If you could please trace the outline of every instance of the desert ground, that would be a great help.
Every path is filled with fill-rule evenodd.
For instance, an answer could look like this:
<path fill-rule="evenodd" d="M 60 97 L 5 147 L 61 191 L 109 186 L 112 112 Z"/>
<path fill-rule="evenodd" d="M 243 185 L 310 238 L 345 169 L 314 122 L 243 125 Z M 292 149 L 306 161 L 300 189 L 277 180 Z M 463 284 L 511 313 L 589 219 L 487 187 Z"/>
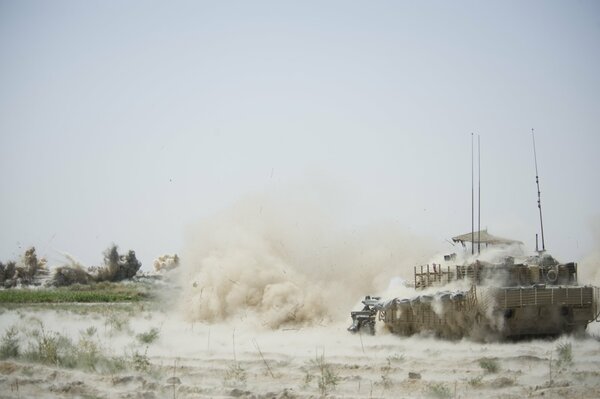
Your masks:
<path fill-rule="evenodd" d="M 348 333 L 344 322 L 323 322 L 308 326 L 270 328 L 250 315 L 221 322 L 190 322 L 169 307 L 142 303 L 120 304 L 82 304 L 6 305 L 0 311 L 1 349 L 4 360 L 0 361 L 0 395 L 4 398 L 211 398 L 237 397 L 246 398 L 299 398 L 322 397 L 372 398 L 470 398 L 474 397 L 507 398 L 537 397 L 550 398 L 600 398 L 600 360 L 599 323 L 592 323 L 584 337 L 563 336 L 558 339 L 503 343 L 482 343 L 469 340 L 445 341 L 426 336 L 400 337 L 379 330 L 375 336 Z M 19 356 L 7 356 L 12 343 L 18 346 Z"/>

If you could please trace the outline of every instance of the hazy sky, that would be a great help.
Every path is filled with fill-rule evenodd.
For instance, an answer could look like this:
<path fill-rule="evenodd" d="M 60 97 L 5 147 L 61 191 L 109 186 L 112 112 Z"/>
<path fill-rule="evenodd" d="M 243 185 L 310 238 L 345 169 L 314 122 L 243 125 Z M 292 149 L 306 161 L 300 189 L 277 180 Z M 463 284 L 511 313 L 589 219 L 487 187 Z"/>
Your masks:
<path fill-rule="evenodd" d="M 600 3 L 594 1 L 419 1 L 409 2 L 321 1 L 317 2 L 45 1 L 0 1 L 0 260 L 14 259 L 32 244 L 53 263 L 60 261 L 59 251 L 67 251 L 89 265 L 101 263 L 101 252 L 113 241 L 123 249 L 134 248 L 147 269 L 157 255 L 182 250 L 186 228 L 248 196 L 297 186 L 328 187 L 326 203 L 344 202 L 344 220 L 358 225 L 390 220 L 436 242 L 470 230 L 470 132 L 481 135 L 482 167 L 482 224 L 495 234 L 523 240 L 533 249 L 538 223 L 531 131 L 535 127 L 547 247 L 561 259 L 578 260 L 598 244 L 590 234 L 600 221 Z"/>

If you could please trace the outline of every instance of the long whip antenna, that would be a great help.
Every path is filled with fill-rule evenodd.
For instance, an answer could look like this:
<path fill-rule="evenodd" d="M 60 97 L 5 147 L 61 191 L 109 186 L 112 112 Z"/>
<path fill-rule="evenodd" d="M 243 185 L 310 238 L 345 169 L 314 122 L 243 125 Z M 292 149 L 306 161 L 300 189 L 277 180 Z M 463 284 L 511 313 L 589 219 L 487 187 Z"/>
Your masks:
<path fill-rule="evenodd" d="M 471 212 L 472 220 L 471 242 L 472 256 L 474 253 L 474 241 L 475 243 L 474 236 L 474 162 L 473 141 L 473 133 L 471 133 L 471 169 L 472 197 L 472 208 Z"/>
<path fill-rule="evenodd" d="M 545 245 L 544 236 L 543 223 L 541 203 L 541 196 L 538 171 L 537 160 L 535 140 L 534 129 L 531 129 L 532 135 L 534 155 L 534 158 L 536 177 L 537 192 L 538 198 L 537 202 L 539 211 L 540 221 L 541 234 L 542 250 L 541 252 L 545 252 Z"/>
<path fill-rule="evenodd" d="M 480 221 L 481 213 L 481 182 L 480 163 L 481 165 L 480 158 L 480 136 L 478 133 L 478 230 L 477 245 L 478 253 L 480 253 L 480 248 L 481 240 L 480 242 L 481 228 L 481 219 Z"/>

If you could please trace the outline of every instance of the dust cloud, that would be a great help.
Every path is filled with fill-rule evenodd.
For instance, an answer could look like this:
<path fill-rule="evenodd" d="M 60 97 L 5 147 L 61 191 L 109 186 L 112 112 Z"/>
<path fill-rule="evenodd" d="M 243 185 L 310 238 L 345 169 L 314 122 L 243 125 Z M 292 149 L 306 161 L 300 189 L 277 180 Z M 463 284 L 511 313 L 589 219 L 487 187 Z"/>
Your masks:
<path fill-rule="evenodd" d="M 600 286 L 600 215 L 591 222 L 591 230 L 594 244 L 590 253 L 579 262 L 578 269 L 578 281 L 582 284 L 587 284 L 596 286 Z"/>
<path fill-rule="evenodd" d="M 277 328 L 288 325 L 314 325 L 347 319 L 350 310 L 364 295 L 384 291 L 393 277 L 411 278 L 413 265 L 426 261 L 431 255 L 431 245 L 425 239 L 413 236 L 397 225 L 389 224 L 378 224 L 365 227 L 350 227 L 332 217 L 323 202 L 307 200 L 311 196 L 299 195 L 263 195 L 251 197 L 237 203 L 228 209 L 201 223 L 188 234 L 186 247 L 182 259 L 181 284 L 183 289 L 181 307 L 187 320 L 212 322 L 234 318 L 252 320 L 268 328 Z"/>

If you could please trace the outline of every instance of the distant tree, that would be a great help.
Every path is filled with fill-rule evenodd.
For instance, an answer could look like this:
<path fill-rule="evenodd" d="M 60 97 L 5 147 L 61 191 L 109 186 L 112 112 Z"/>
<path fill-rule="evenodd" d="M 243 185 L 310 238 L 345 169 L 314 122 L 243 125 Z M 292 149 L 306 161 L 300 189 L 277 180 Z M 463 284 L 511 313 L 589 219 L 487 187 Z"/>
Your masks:
<path fill-rule="evenodd" d="M 133 250 L 128 251 L 127 255 L 120 255 L 117 246 L 113 245 L 104 251 L 104 266 L 94 266 L 90 267 L 85 270 L 81 265 L 77 264 L 67 265 L 56 268 L 52 280 L 52 285 L 59 286 L 70 285 L 75 283 L 82 284 L 88 284 L 94 282 L 116 282 L 131 278 L 135 276 L 141 267 L 141 262 L 138 261 Z"/>
<path fill-rule="evenodd" d="M 115 282 L 133 278 L 141 267 L 141 262 L 136 259 L 135 251 L 131 250 L 130 249 L 126 255 L 119 255 L 117 245 L 113 245 L 104 252 L 104 267 L 97 268 L 97 281 L 110 281 Z"/>
<path fill-rule="evenodd" d="M 10 288 L 15 286 L 16 284 L 16 272 L 17 268 L 16 266 L 16 262 L 12 261 L 8 261 L 5 265 L 4 270 L 4 287 L 6 288 Z"/>
<path fill-rule="evenodd" d="M 67 265 L 56 268 L 54 271 L 54 274 L 51 280 L 51 284 L 58 287 L 63 286 L 68 286 L 74 284 L 88 284 L 94 281 L 94 277 L 88 272 L 78 265 Z"/>
<path fill-rule="evenodd" d="M 27 249 L 25 253 L 22 258 L 22 260 L 24 267 L 24 271 L 27 276 L 32 279 L 38 271 L 39 264 L 36 252 L 35 247 L 30 247 L 32 248 Z"/>

